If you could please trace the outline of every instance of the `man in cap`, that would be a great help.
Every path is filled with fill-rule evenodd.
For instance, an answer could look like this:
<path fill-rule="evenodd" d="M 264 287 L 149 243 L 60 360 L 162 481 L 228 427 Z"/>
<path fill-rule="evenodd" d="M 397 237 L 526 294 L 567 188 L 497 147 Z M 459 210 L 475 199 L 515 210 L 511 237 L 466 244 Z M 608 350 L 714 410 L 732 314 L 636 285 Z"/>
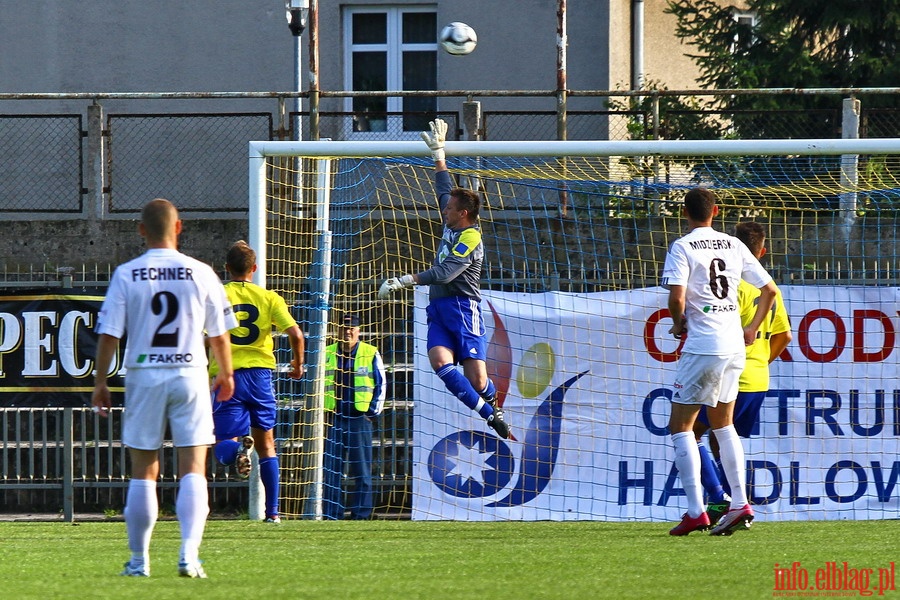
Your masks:
<path fill-rule="evenodd" d="M 353 490 L 348 491 L 347 505 L 352 519 L 369 519 L 373 512 L 372 458 L 373 419 L 382 412 L 385 396 L 385 373 L 383 361 L 377 349 L 373 345 L 360 341 L 360 317 L 354 314 L 346 314 L 343 319 L 338 336 L 339 341 L 326 347 L 325 386 L 324 404 L 326 421 L 326 430 L 324 454 L 323 514 L 328 519 L 341 519 L 344 515 L 341 480 L 346 460 L 348 468 L 348 479 L 354 482 Z"/>

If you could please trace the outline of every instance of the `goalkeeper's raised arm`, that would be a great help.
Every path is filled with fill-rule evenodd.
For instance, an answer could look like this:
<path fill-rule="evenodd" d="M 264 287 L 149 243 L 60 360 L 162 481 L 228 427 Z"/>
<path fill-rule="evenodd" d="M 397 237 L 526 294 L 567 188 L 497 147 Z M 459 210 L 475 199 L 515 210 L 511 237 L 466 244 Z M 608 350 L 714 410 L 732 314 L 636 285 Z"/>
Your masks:
<path fill-rule="evenodd" d="M 444 147 L 448 126 L 442 119 L 435 119 L 421 136 L 431 151 L 435 167 L 435 189 L 444 227 L 432 267 L 425 271 L 388 279 L 380 287 L 378 297 L 385 300 L 396 290 L 417 285 L 429 285 L 428 326 L 427 343 L 429 362 L 436 375 L 443 381 L 448 390 L 469 408 L 477 412 L 500 437 L 509 438 L 509 430 L 499 403 L 495 401 L 495 387 L 487 376 L 485 328 L 480 306 L 481 295 L 479 287 L 484 257 L 484 247 L 478 221 L 481 199 L 477 193 L 468 189 L 453 187 L 446 163 Z M 457 370 L 456 364 L 463 364 L 463 374 Z"/>
<path fill-rule="evenodd" d="M 430 130 L 421 132 L 421 137 L 432 152 L 435 168 L 435 192 L 442 215 L 445 208 L 451 197 L 452 183 L 446 162 L 444 147 L 448 128 L 446 122 L 440 119 L 429 122 Z"/>

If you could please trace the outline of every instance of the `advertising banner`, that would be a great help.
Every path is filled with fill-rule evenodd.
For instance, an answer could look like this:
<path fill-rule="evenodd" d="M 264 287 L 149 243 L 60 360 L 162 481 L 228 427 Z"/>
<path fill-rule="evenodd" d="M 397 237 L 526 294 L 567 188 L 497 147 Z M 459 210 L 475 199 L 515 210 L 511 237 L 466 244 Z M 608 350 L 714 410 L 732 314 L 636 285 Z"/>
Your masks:
<path fill-rule="evenodd" d="M 529 294 L 485 292 L 482 306 L 490 342 L 488 366 L 497 387 L 503 393 L 505 417 L 515 439 L 499 440 L 480 417 L 448 393 L 429 366 L 425 347 L 427 290 L 416 292 L 416 388 L 414 426 L 414 519 L 632 520 L 679 521 L 687 505 L 673 462 L 674 454 L 666 428 L 680 342 L 667 333 L 671 324 L 663 288 L 581 294 L 561 293 Z M 900 504 L 900 392 L 897 377 L 900 295 L 895 287 L 782 286 L 794 338 L 785 353 L 771 365 L 772 378 L 756 435 L 744 440 L 749 495 L 757 513 L 771 520 L 896 518 Z"/>
<path fill-rule="evenodd" d="M 85 406 L 90 404 L 97 336 L 94 331 L 97 316 L 104 297 L 105 289 L 67 289 L 58 291 L 38 290 L 18 290 L 0 295 L 0 407 L 12 407 Z M 121 405 L 123 384 L 120 362 L 121 356 L 116 356 L 109 381 L 115 404 Z"/>

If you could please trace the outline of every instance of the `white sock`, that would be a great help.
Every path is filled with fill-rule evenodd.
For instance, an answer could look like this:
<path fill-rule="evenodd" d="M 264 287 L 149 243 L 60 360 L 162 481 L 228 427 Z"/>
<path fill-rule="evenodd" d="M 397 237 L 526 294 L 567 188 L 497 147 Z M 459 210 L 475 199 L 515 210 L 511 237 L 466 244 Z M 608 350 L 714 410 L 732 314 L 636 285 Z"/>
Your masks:
<path fill-rule="evenodd" d="M 730 507 L 733 509 L 740 508 L 747 504 L 746 488 L 745 456 L 741 440 L 732 424 L 722 428 L 713 430 L 720 447 L 720 460 L 731 489 L 731 502 Z"/>
<path fill-rule="evenodd" d="M 196 562 L 199 556 L 199 549 L 209 511 L 208 489 L 206 477 L 196 473 L 189 473 L 180 479 L 176 503 L 176 512 L 180 526 L 182 542 L 180 553 L 180 561 L 189 563 Z"/>
<path fill-rule="evenodd" d="M 675 465 L 678 471 L 681 482 L 687 496 L 688 506 L 687 514 L 693 518 L 699 517 L 705 510 L 702 487 L 700 480 L 700 457 L 697 443 L 692 432 L 682 432 L 671 435 L 675 450 Z"/>
<path fill-rule="evenodd" d="M 158 500 L 156 490 L 156 480 L 132 479 L 129 483 L 125 508 L 123 512 L 125 520 L 132 565 L 136 567 L 143 565 L 149 568 L 149 552 L 151 536 L 158 517 Z"/>

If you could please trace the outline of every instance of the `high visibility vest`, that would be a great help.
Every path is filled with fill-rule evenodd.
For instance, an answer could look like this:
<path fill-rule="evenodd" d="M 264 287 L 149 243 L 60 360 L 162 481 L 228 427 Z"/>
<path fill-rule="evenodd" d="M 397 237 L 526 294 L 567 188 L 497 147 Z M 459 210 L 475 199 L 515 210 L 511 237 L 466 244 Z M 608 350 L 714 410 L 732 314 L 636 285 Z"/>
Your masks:
<path fill-rule="evenodd" d="M 353 393 L 354 408 L 361 413 L 366 413 L 369 409 L 374 393 L 375 382 L 374 371 L 374 359 L 377 349 L 372 345 L 359 341 L 354 360 Z M 324 409 L 332 412 L 336 407 L 336 395 L 337 343 L 326 347 Z"/>

